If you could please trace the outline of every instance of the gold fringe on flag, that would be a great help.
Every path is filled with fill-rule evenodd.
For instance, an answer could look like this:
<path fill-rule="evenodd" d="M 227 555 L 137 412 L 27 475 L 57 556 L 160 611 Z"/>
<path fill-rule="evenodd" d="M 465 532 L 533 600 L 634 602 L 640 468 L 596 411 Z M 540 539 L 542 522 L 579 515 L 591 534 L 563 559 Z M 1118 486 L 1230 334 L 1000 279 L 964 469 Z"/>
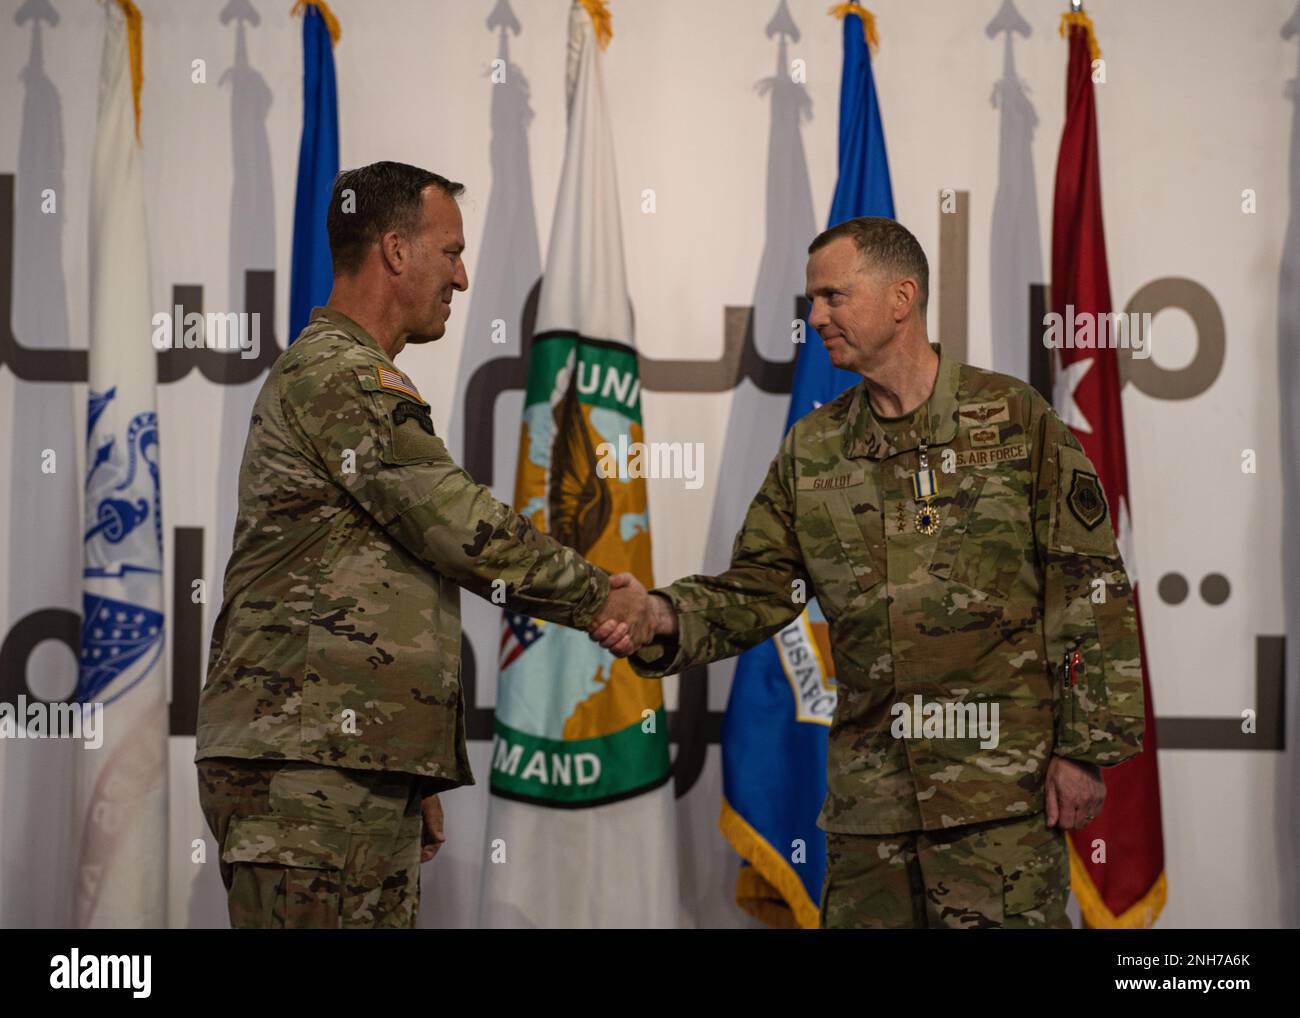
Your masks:
<path fill-rule="evenodd" d="M 1078 901 L 1085 926 L 1092 929 L 1144 929 L 1152 927 L 1165 906 L 1167 897 L 1167 879 L 1163 870 L 1145 894 L 1118 916 L 1112 913 L 1091 878 L 1071 839 L 1067 836 L 1067 840 L 1072 889 Z"/>
<path fill-rule="evenodd" d="M 786 929 L 816 929 L 819 925 L 819 903 L 812 900 L 790 862 L 747 822 L 723 797 L 719 822 L 720 829 L 735 851 L 751 865 L 739 870 L 735 891 L 736 903 L 742 910 L 773 928 Z"/>
<path fill-rule="evenodd" d="M 596 39 L 602 50 L 606 48 L 612 38 L 612 16 L 607 5 L 609 0 L 579 0 L 591 18 Z"/>
<path fill-rule="evenodd" d="M 126 20 L 134 110 L 136 141 L 140 142 L 141 108 L 141 97 L 143 80 L 142 63 L 142 15 L 132 0 L 116 0 Z"/>
<path fill-rule="evenodd" d="M 305 14 L 306 7 L 310 6 L 317 8 L 325 23 L 333 46 L 338 44 L 341 34 L 341 27 L 336 17 L 324 0 L 297 0 L 291 11 L 291 16 Z"/>
<path fill-rule="evenodd" d="M 851 2 L 842 3 L 829 8 L 828 15 L 841 19 L 851 14 L 858 16 L 861 21 L 864 35 L 864 39 L 873 53 L 878 47 L 879 43 L 875 25 L 875 17 L 870 11 L 858 4 L 855 0 Z"/>
<path fill-rule="evenodd" d="M 1084 30 L 1087 36 L 1090 55 L 1093 60 L 1099 59 L 1101 52 L 1095 36 L 1093 23 L 1083 10 L 1066 12 L 1061 15 L 1059 33 L 1062 38 L 1067 37 L 1068 29 L 1076 26 Z"/>

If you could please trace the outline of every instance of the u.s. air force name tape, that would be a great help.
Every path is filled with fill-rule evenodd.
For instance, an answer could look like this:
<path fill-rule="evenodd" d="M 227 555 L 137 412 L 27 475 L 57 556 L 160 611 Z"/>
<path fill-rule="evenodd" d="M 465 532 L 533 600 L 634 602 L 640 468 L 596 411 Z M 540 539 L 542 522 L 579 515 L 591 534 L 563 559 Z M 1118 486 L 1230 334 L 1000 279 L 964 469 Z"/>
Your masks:
<path fill-rule="evenodd" d="M 955 452 L 957 467 L 980 466 L 987 466 L 1002 462 L 1011 461 L 1028 458 L 1027 445 L 1023 442 L 1018 442 L 992 448 L 983 448 Z"/>

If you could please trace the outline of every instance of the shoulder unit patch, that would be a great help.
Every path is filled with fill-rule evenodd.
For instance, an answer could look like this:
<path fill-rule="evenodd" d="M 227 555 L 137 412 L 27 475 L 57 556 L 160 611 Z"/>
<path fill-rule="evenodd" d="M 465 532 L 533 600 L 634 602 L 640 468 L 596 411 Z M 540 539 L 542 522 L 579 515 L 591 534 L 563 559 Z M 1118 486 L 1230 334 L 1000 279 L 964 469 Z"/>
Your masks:
<path fill-rule="evenodd" d="M 1073 473 L 1067 499 L 1067 503 L 1072 513 L 1084 527 L 1091 531 L 1107 518 L 1107 508 L 1101 486 L 1097 475 L 1076 468 Z"/>
<path fill-rule="evenodd" d="M 393 409 L 392 418 L 394 427 L 399 426 L 409 419 L 415 420 L 424 431 L 431 436 L 435 434 L 429 406 L 419 405 L 409 402 L 401 402 Z"/>

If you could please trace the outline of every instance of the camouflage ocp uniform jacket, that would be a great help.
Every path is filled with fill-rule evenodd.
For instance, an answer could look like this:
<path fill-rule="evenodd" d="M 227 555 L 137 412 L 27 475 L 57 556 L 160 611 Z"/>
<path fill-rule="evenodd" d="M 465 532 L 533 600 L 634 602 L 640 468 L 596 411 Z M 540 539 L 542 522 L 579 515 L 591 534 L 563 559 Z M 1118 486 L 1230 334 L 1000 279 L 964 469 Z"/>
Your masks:
<path fill-rule="evenodd" d="M 466 750 L 463 695 L 459 677 L 461 637 L 458 591 L 462 586 L 530 616 L 585 629 L 608 595 L 608 575 L 536 529 L 459 469 L 434 431 L 428 404 L 364 329 L 334 309 L 316 308 L 307 329 L 277 360 L 255 403 L 240 473 L 238 519 L 199 709 L 196 759 L 227 757 L 308 761 L 336 767 L 406 772 L 427 777 L 430 791 L 473 782 Z"/>
<path fill-rule="evenodd" d="M 1132 594 L 1096 472 L 1069 429 L 1033 389 L 1014 378 L 960 364 L 937 349 L 941 360 L 932 397 L 907 418 L 891 421 L 874 415 L 863 382 L 794 423 L 735 539 L 731 568 L 719 576 L 690 576 L 660 591 L 672 601 L 679 619 L 679 636 L 650 644 L 631 659 L 640 674 L 654 677 L 737 654 L 795 621 L 813 593 L 828 621 L 838 698 L 829 736 L 828 791 L 818 824 L 831 832 L 871 834 L 926 830 L 1031 814 L 1044 808 L 1045 773 L 1051 754 L 1108 767 L 1140 752 L 1144 713 L 1139 644 Z M 998 705 L 998 745 L 982 749 L 978 733 L 961 739 L 908 728 L 895 738 L 896 704 L 918 705 L 926 704 Z M 936 482 L 937 533 L 919 530 L 912 479 L 926 438 Z M 1072 685 L 1062 679 L 1062 665 L 1077 652 Z"/>

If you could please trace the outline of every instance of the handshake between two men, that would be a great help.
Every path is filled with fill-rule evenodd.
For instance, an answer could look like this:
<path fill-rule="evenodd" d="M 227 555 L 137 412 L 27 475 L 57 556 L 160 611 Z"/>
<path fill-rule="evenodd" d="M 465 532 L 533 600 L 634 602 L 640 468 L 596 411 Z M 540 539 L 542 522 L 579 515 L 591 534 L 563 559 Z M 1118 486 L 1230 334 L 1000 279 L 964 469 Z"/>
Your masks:
<path fill-rule="evenodd" d="M 1098 770 L 1137 755 L 1143 731 L 1143 683 L 1134 602 L 1096 470 L 1067 426 L 1029 385 L 958 362 L 927 337 L 928 260 L 913 235 L 891 218 L 850 219 L 819 236 L 808 249 L 809 319 L 833 364 L 863 381 L 793 423 L 750 506 L 722 574 L 688 576 L 652 595 L 628 572 L 608 577 L 495 498 L 452 460 L 414 381 L 392 363 L 408 343 L 429 343 L 444 335 L 453 293 L 467 289 L 459 184 L 419 168 L 385 161 L 339 174 L 329 208 L 340 209 L 347 191 L 369 196 L 355 214 L 327 217 L 335 288 L 267 377 L 257 398 L 240 471 L 239 512 L 198 715 L 195 758 L 201 807 L 220 851 L 232 926 L 413 926 L 418 906 L 420 846 L 406 807 L 423 800 L 426 860 L 444 838 L 437 793 L 472 783 L 459 687 L 460 587 L 485 595 L 504 582 L 510 611 L 561 625 L 588 625 L 589 636 L 651 679 L 738 655 L 779 632 L 791 682 L 823 704 L 833 704 L 826 744 L 826 796 L 818 822 L 827 835 L 822 925 L 1064 925 L 1070 872 L 1063 833 L 1094 821 L 1106 793 Z M 782 745 L 751 729 L 749 736 L 800 780 L 804 773 Z M 817 621 L 791 628 L 805 608 L 804 590 L 818 601 Z M 935 470 L 941 451 L 957 470 Z"/>
<path fill-rule="evenodd" d="M 677 631 L 676 613 L 668 600 L 660 595 L 648 593 L 645 587 L 630 572 L 610 575 L 610 594 L 588 630 L 591 639 L 621 658 L 636 652 L 658 636 L 673 636 Z"/>

